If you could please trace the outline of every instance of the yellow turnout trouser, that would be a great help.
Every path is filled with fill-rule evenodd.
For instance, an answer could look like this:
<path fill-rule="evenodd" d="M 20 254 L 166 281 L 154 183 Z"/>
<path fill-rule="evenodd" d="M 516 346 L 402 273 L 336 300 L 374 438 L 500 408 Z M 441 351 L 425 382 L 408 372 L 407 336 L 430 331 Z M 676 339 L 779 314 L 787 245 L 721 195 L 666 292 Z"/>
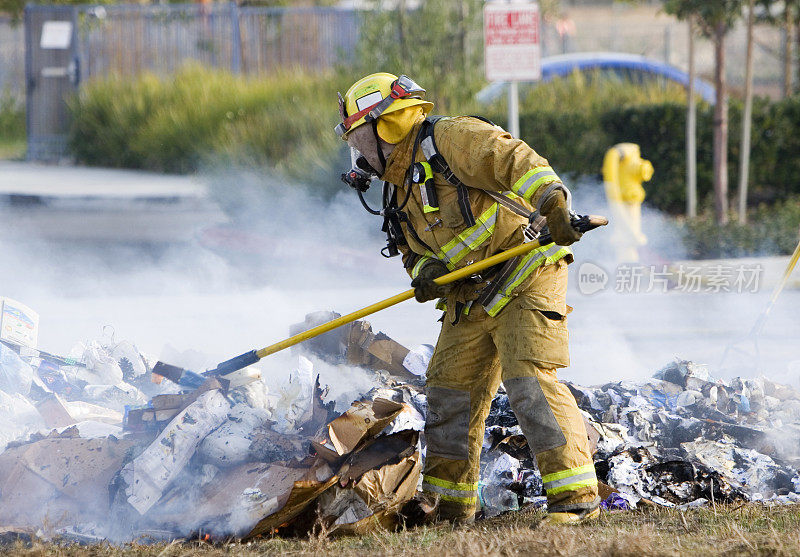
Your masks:
<path fill-rule="evenodd" d="M 563 261 L 539 268 L 519 295 L 513 299 L 497 317 L 489 317 L 477 304 L 455 326 L 445 320 L 427 374 L 428 417 L 425 429 L 427 454 L 422 490 L 440 497 L 439 514 L 444 518 L 462 518 L 472 516 L 476 510 L 480 459 L 486 419 L 501 380 L 508 394 L 510 403 L 537 461 L 547 493 L 549 512 L 579 511 L 595 507 L 598 501 L 597 483 L 584 422 L 574 398 L 566 386 L 558 382 L 556 370 L 569 364 L 566 316 L 546 309 L 550 307 L 565 307 L 567 265 Z"/>

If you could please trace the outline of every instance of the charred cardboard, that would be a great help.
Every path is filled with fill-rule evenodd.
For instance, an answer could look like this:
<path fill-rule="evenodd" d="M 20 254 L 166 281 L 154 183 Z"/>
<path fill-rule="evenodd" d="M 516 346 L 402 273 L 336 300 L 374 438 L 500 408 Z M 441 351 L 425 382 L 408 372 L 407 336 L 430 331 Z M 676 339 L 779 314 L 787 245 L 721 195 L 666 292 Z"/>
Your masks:
<path fill-rule="evenodd" d="M 35 405 L 37 410 L 42 417 L 45 423 L 48 428 L 58 428 L 68 426 L 76 423 L 76 420 L 71 416 L 64 403 L 59 396 L 54 393 L 49 393 Z"/>
<path fill-rule="evenodd" d="M 354 450 L 363 439 L 376 436 L 404 409 L 404 404 L 377 397 L 374 401 L 357 401 L 343 414 L 328 424 L 323 430 L 321 436 L 312 442 L 312 446 L 319 456 L 332 463 Z"/>
<path fill-rule="evenodd" d="M 414 494 L 421 464 L 416 448 L 418 434 L 410 431 L 373 440 L 404 407 L 401 403 L 379 399 L 356 403 L 346 412 L 329 423 L 326 430 L 332 435 L 341 454 L 336 453 L 335 461 L 340 462 L 344 456 L 343 476 L 336 474 L 326 459 L 319 455 L 301 461 L 245 464 L 219 471 L 195 500 L 192 494 L 182 494 L 179 485 L 166 491 L 157 505 L 146 511 L 146 522 L 156 524 L 173 524 L 185 531 L 188 526 L 218 536 L 239 536 L 252 537 L 273 532 L 290 522 L 312 506 L 319 496 L 339 482 L 362 491 L 361 500 L 376 505 L 370 515 L 379 516 L 396 508 Z M 295 441 L 284 447 L 289 453 L 296 453 L 300 447 Z M 275 445 L 275 438 L 265 432 L 264 444 Z M 373 468 L 380 468 L 382 474 L 372 477 Z M 191 519 L 185 516 L 186 507 L 192 508 Z M 150 446 L 158 446 L 166 431 Z"/>
<path fill-rule="evenodd" d="M 231 536 L 239 537 L 249 535 L 261 521 L 279 520 L 278 525 L 291 519 L 313 502 L 313 497 L 305 500 L 297 494 L 290 505 L 290 499 L 297 487 L 301 493 L 308 494 L 303 488 L 310 486 L 322 489 L 333 484 L 335 479 L 329 465 L 323 461 L 318 460 L 310 466 L 284 462 L 267 464 L 255 462 L 244 464 L 222 471 L 205 486 L 198 497 L 185 496 L 179 488 L 171 499 L 167 494 L 147 515 L 147 521 L 154 526 L 174 524 L 181 532 L 191 529 L 208 533 L 216 538 Z M 191 507 L 191 514 L 185 511 Z M 271 524 L 265 531 L 270 532 Z M 310 493 L 317 493 L 315 488 Z"/>
<path fill-rule="evenodd" d="M 418 451 L 396 463 L 384 465 L 380 468 L 367 471 L 352 488 L 343 488 L 336 485 L 321 495 L 317 504 L 317 515 L 328 523 L 329 532 L 343 535 L 363 535 L 378 528 L 393 529 L 400 523 L 399 512 L 404 504 L 414 497 L 422 467 L 421 457 Z"/>
<path fill-rule="evenodd" d="M 309 470 L 304 471 L 303 475 L 292 483 L 288 492 L 281 493 L 280 498 L 276 503 L 276 509 L 267 516 L 258 521 L 245 537 L 247 539 L 275 532 L 280 527 L 290 522 L 310 506 L 318 496 L 334 485 L 338 481 L 338 476 L 332 475 L 326 478 L 330 470 L 326 463 L 319 461 L 317 465 Z M 284 505 L 277 504 L 282 500 Z"/>
<path fill-rule="evenodd" d="M 357 482 L 368 471 L 378 469 L 387 464 L 400 461 L 410 456 L 415 452 L 419 436 L 418 432 L 409 430 L 375 439 L 353 454 L 348 457 L 339 470 L 339 484 L 344 487 L 353 482 Z"/>
<path fill-rule="evenodd" d="M 397 523 L 397 510 L 414 495 L 422 465 L 420 455 L 417 450 L 418 432 L 408 431 L 375 439 L 368 439 L 382 431 L 386 425 L 376 424 L 368 429 L 355 443 L 359 446 L 344 462 L 335 476 L 322 455 L 318 455 L 305 477 L 296 480 L 284 501 L 283 496 L 274 502 L 280 510 L 262 519 L 250 532 L 248 538 L 271 532 L 297 519 L 289 528 L 295 533 L 309 531 L 318 517 L 325 517 L 343 533 L 355 533 L 370 530 L 376 523 L 389 527 Z M 399 414 L 397 403 L 381 399 L 371 402 L 374 416 L 380 416 L 378 423 Z M 350 410 L 328 425 L 332 425 L 358 406 L 356 414 L 363 417 L 366 406 L 355 405 Z M 341 421 L 338 425 L 341 434 L 343 425 Z M 348 518 L 339 520 L 346 513 Z M 355 495 L 342 491 L 352 491 Z M 348 420 L 345 425 L 354 423 Z"/>
<path fill-rule="evenodd" d="M 294 535 L 307 535 L 320 521 L 330 533 L 345 534 L 363 534 L 379 528 L 392 528 L 398 525 L 398 514 L 403 505 L 415 495 L 422 467 L 421 456 L 417 449 L 418 433 L 413 431 L 405 431 L 390 436 L 380 437 L 365 445 L 349 456 L 332 483 L 326 488 L 314 494 L 308 505 L 290 522 L 279 528 L 279 532 Z"/>
<path fill-rule="evenodd" d="M 0 524 L 28 525 L 37 529 L 45 518 L 53 523 L 68 515 L 71 521 L 106 516 L 109 506 L 109 484 L 112 478 L 122 466 L 133 446 L 132 441 L 116 439 L 112 436 L 100 439 L 85 439 L 78 437 L 54 437 L 11 448 L 0 454 Z"/>
<path fill-rule="evenodd" d="M 346 354 L 348 363 L 365 367 L 375 370 L 384 370 L 395 376 L 408 380 L 417 380 L 417 376 L 411 373 L 404 367 L 403 362 L 410 351 L 380 331 L 376 335 L 372 330 L 371 323 L 364 321 L 357 321 L 351 324 L 347 337 Z"/>
<path fill-rule="evenodd" d="M 379 526 L 389 530 L 398 524 L 400 510 L 405 503 L 414 497 L 422 467 L 421 455 L 416 449 L 416 431 L 407 436 L 402 433 L 379 440 L 371 447 L 373 454 L 382 451 L 385 464 L 379 467 L 374 465 L 365 471 L 352 487 L 352 491 L 363 501 L 364 506 L 371 511 L 370 515 L 362 517 L 355 513 L 341 512 L 332 514 L 331 518 L 335 517 L 330 531 L 340 534 L 364 534 Z M 324 499 L 332 492 L 327 492 L 320 498 L 318 515 L 326 516 Z M 407 443 L 405 447 L 400 453 L 397 446 L 392 446 L 398 441 Z M 338 485 L 331 488 L 333 493 L 345 491 Z M 353 465 L 350 469 L 351 475 L 358 467 Z M 351 504 L 350 508 L 360 508 Z M 361 469 L 368 468 L 362 465 Z"/>
<path fill-rule="evenodd" d="M 278 461 L 301 460 L 309 454 L 309 440 L 304 436 L 288 433 L 280 433 L 266 427 L 260 427 L 253 432 L 250 448 L 250 452 L 258 461 L 266 463 Z"/>
<path fill-rule="evenodd" d="M 386 371 L 397 378 L 405 380 L 418 380 L 417 376 L 408 371 L 402 364 L 410 351 L 383 333 L 374 333 L 371 324 L 367 321 L 358 320 L 303 342 L 298 346 L 332 363 L 348 363 L 369 369 Z M 324 311 L 307 314 L 304 322 L 292 325 L 289 334 L 295 335 L 340 317 L 339 313 Z"/>

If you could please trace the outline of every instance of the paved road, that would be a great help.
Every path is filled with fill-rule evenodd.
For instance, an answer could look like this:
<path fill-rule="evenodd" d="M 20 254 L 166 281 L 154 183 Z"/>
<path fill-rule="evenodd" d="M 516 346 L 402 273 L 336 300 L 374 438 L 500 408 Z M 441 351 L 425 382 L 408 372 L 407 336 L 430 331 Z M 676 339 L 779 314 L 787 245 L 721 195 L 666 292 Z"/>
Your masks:
<path fill-rule="evenodd" d="M 190 241 L 200 228 L 225 221 L 225 217 L 218 207 L 208 199 L 206 186 L 200 179 L 184 176 L 173 176 L 125 170 L 73 167 L 4 161 L 0 161 L 0 238 L 6 241 L 83 242 L 166 243 Z"/>
<path fill-rule="evenodd" d="M 8 161 L 0 161 L 0 195 L 37 196 L 47 198 L 101 198 L 124 199 L 159 198 L 200 198 L 205 196 L 206 189 L 203 181 L 195 177 L 162 174 L 130 170 L 51 165 L 28 162 Z"/>

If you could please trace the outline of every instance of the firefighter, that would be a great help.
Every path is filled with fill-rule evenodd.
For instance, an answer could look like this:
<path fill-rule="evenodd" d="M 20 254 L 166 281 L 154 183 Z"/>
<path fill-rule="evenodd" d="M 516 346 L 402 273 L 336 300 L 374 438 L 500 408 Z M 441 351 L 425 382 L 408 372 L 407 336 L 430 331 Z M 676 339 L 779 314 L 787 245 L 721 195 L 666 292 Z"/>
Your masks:
<path fill-rule="evenodd" d="M 501 381 L 542 474 L 548 501 L 548 521 L 556 523 L 576 523 L 599 516 L 597 483 L 584 422 L 569 388 L 558 382 L 557 369 L 569 366 L 566 298 L 567 266 L 574 259 L 568 246 L 582 235 L 571 226 L 570 193 L 544 158 L 522 141 L 489 122 L 475 117 L 431 117 L 424 90 L 408 77 L 377 72 L 358 81 L 339 99 L 341 122 L 335 130 L 351 147 L 353 168 L 342 177 L 355 188 L 368 211 L 383 216 L 387 241 L 384 256 L 401 255 L 419 303 L 439 299 L 437 306 L 444 311 L 442 328 L 426 376 L 428 411 L 425 428 L 427 453 L 419 508 L 430 511 L 428 517 L 462 523 L 474 520 L 478 499 L 479 464 L 487 414 Z M 433 282 L 437 277 L 517 245 L 534 236 L 545 222 L 554 241 L 470 279 L 442 286 Z M 382 208 L 373 210 L 362 196 L 374 176 L 384 181 Z"/>
<path fill-rule="evenodd" d="M 646 245 L 647 239 L 642 231 L 641 220 L 641 206 L 645 198 L 645 191 L 642 184 L 652 178 L 654 171 L 651 161 L 642 159 L 639 145 L 631 143 L 620 143 L 609 149 L 604 156 L 602 171 L 606 195 L 615 225 L 612 241 L 616 249 L 618 261 L 630 263 L 639 261 L 639 247 Z"/>

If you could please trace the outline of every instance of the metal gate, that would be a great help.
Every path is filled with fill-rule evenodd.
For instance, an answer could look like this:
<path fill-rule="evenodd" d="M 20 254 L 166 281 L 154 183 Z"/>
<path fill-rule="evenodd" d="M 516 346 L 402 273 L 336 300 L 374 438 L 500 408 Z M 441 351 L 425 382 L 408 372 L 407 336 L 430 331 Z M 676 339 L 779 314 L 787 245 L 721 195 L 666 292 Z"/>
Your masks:
<path fill-rule="evenodd" d="M 77 52 L 77 36 L 78 10 L 71 6 L 36 6 L 28 5 L 25 9 L 26 72 L 26 91 L 28 143 L 28 159 L 47 160 L 58 159 L 66 153 L 66 143 L 70 120 L 67 105 L 68 98 L 76 93 L 80 80 L 80 70 Z"/>

